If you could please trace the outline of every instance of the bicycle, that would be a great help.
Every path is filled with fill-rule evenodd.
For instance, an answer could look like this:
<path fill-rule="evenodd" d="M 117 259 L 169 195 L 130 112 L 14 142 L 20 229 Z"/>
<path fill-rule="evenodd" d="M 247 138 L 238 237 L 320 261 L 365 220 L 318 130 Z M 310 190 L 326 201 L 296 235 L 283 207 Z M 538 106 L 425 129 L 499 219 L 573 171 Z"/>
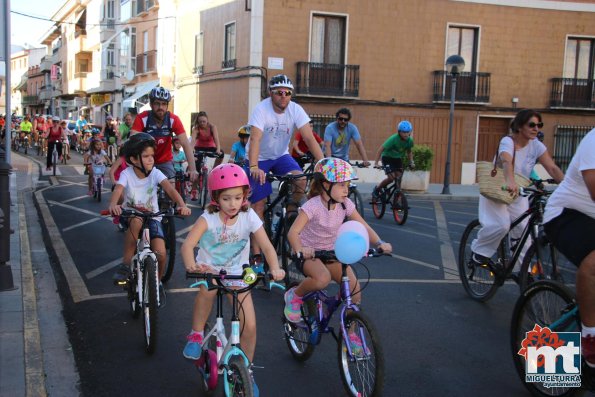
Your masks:
<path fill-rule="evenodd" d="M 196 166 L 196 169 L 198 173 L 198 180 L 196 181 L 197 191 L 198 204 L 204 210 L 207 205 L 209 201 L 207 184 L 209 169 L 206 162 L 206 157 L 217 158 L 221 158 L 225 155 L 222 153 L 218 153 L 209 151 L 195 150 L 194 154 Z"/>
<path fill-rule="evenodd" d="M 467 226 L 461 238 L 459 249 L 458 272 L 464 288 L 471 298 L 480 301 L 486 301 L 492 297 L 500 286 L 508 279 L 512 279 L 519 284 L 521 292 L 533 281 L 544 279 L 562 280 L 558 267 L 557 258 L 557 252 L 547 239 L 543 230 L 542 222 L 545 205 L 550 192 L 539 187 L 542 182 L 553 183 L 553 180 L 542 181 L 534 180 L 535 188 L 529 187 L 522 189 L 520 195 L 529 197 L 529 208 L 511 223 L 509 231 L 500 243 L 494 258 L 490 259 L 488 263 L 477 266 L 472 264 L 471 259 L 472 252 L 470 243 L 477 238 L 477 234 L 481 226 L 478 219 L 471 221 Z M 513 273 L 514 266 L 521 256 L 524 247 L 530 236 L 532 242 L 523 259 L 518 275 Z M 509 232 L 528 218 L 529 219 L 519 239 L 511 239 Z"/>
<path fill-rule="evenodd" d="M 348 198 L 354 203 L 355 207 L 360 215 L 365 219 L 364 212 L 364 203 L 361 195 L 357 188 L 357 184 L 352 181 L 350 181 L 349 185 Z M 361 168 L 368 168 L 361 163 L 357 161 L 353 163 L 349 163 L 354 167 Z"/>
<path fill-rule="evenodd" d="M 166 283 L 171 277 L 175 262 L 177 246 L 176 226 L 173 217 L 167 217 L 162 220 L 162 225 L 164 233 L 167 256 L 166 267 L 161 279 L 162 283 Z M 176 205 L 170 198 L 160 185 L 157 192 L 158 200 L 158 206 L 161 211 L 171 211 L 172 213 L 176 211 Z"/>
<path fill-rule="evenodd" d="M 342 275 L 340 289 L 336 296 L 329 296 L 324 290 L 311 292 L 304 296 L 301 308 L 302 316 L 302 322 L 298 323 L 289 322 L 283 314 L 284 335 L 288 347 L 293 357 L 298 361 L 307 361 L 314 352 L 315 346 L 319 344 L 323 333 L 330 333 L 337 342 L 339 367 L 344 388 L 350 396 L 381 396 L 384 384 L 384 358 L 379 336 L 369 317 L 363 313 L 361 308 L 352 302 L 352 295 L 361 291 L 353 291 L 350 286 L 346 271 L 348 265 L 342 263 Z M 337 260 L 334 251 L 315 251 L 315 258 L 319 258 L 324 262 L 328 260 Z M 339 337 L 335 333 L 334 328 L 329 325 L 333 315 L 338 309 L 340 314 L 339 327 Z M 355 351 L 350 342 L 350 337 L 358 337 L 361 341 L 361 351 Z M 376 257 L 384 254 L 374 249 L 369 249 L 368 256 Z M 292 255 L 292 260 L 303 260 L 300 256 Z"/>
<path fill-rule="evenodd" d="M 118 155 L 118 146 L 114 137 L 114 142 L 110 144 L 109 143 L 109 139 L 111 139 L 112 138 L 108 138 L 107 147 L 107 155 L 110 160 L 113 163 L 117 159 Z"/>
<path fill-rule="evenodd" d="M 247 397 L 253 397 L 253 385 L 250 373 L 251 364 L 246 355 L 240 346 L 240 323 L 238 315 L 240 303 L 238 295 L 254 288 L 260 280 L 264 280 L 269 277 L 262 274 L 256 274 L 245 264 L 243 274 L 238 276 L 227 275 L 224 269 L 219 274 L 205 273 L 186 273 L 186 278 L 203 279 L 189 286 L 193 288 L 202 285 L 209 290 L 217 289 L 217 297 L 216 322 L 213 328 L 206 326 L 203 341 L 203 350 L 199 359 L 194 362 L 202 378 L 204 391 L 209 392 L 216 389 L 218 382 L 218 375 L 223 373 L 225 396 L 234 397 L 240 396 Z M 232 294 L 231 317 L 231 334 L 227 337 L 223 319 L 223 298 L 225 294 Z M 244 288 L 234 289 L 223 284 L 223 280 L 242 280 L 248 285 Z"/>
<path fill-rule="evenodd" d="M 57 144 L 59 143 L 55 143 L 53 146 L 52 157 L 52 172 L 54 177 L 56 174 L 56 170 L 58 161 L 58 157 Z"/>
<path fill-rule="evenodd" d="M 101 202 L 102 190 L 104 182 L 104 176 L 106 169 L 106 164 L 93 164 L 87 163 L 92 166 L 93 172 L 93 183 L 92 187 L 93 197 L 99 202 Z"/>
<path fill-rule="evenodd" d="M 371 203 L 374 215 L 377 219 L 381 219 L 385 212 L 387 204 L 390 205 L 393 212 L 393 217 L 396 223 L 401 226 L 405 224 L 408 216 L 408 212 L 409 208 L 406 194 L 401 189 L 402 172 L 401 175 L 395 177 L 393 181 L 389 183 L 389 185 L 379 191 L 376 197 L 373 193 Z M 386 174 L 392 173 L 393 171 L 389 166 L 376 166 L 373 168 L 383 169 Z"/>
<path fill-rule="evenodd" d="M 527 363 L 524 355 L 520 354 L 522 349 L 528 347 L 523 345 L 523 341 L 534 329 L 536 325 L 549 328 L 553 332 L 581 332 L 581 325 L 579 308 L 572 292 L 564 285 L 551 280 L 543 280 L 531 284 L 521 295 L 517 301 L 513 312 L 510 331 L 511 339 L 511 351 L 516 371 L 526 388 L 535 396 L 569 396 L 584 392 L 586 388 L 592 388 L 593 370 L 583 361 L 579 363 L 575 362 L 581 369 L 581 388 L 576 387 L 554 386 L 547 387 L 542 383 L 526 382 L 526 369 Z M 564 358 L 555 365 L 562 365 Z"/>
<path fill-rule="evenodd" d="M 68 141 L 68 139 L 62 139 L 61 143 L 62 147 L 62 161 L 61 159 L 62 164 L 66 165 L 67 164 L 67 160 L 70 156 L 70 144 Z"/>
<path fill-rule="evenodd" d="M 40 156 L 44 157 L 47 156 L 47 138 L 40 135 L 37 147 L 37 155 Z"/>
<path fill-rule="evenodd" d="M 150 245 L 149 220 L 159 217 L 166 219 L 173 217 L 173 212 L 170 210 L 153 213 L 140 211 L 135 209 L 123 209 L 120 218 L 127 218 L 138 217 L 142 219 L 142 223 L 137 240 L 137 248 L 132 260 L 131 270 L 128 279 L 122 285 L 127 292 L 130 312 L 133 318 L 137 318 L 142 310 L 143 314 L 144 338 L 145 351 L 148 355 L 154 353 L 157 341 L 158 325 L 158 309 L 161 304 L 159 293 L 158 262 L 155 254 L 151 249 Z M 110 215 L 109 210 L 101 211 L 101 215 Z"/>
<path fill-rule="evenodd" d="M 181 196 L 183 201 L 186 202 L 187 197 L 191 190 L 191 186 L 189 182 L 189 178 L 182 169 L 181 171 L 176 171 L 175 176 L 175 188 Z M 174 162 L 177 163 L 183 163 L 181 162 Z"/>
<path fill-rule="evenodd" d="M 288 284 L 288 258 L 291 251 L 290 245 L 287 238 L 287 234 L 291 226 L 297 217 L 297 209 L 300 203 L 296 203 L 293 198 L 295 186 L 294 181 L 304 177 L 308 179 L 312 178 L 313 174 L 296 174 L 276 175 L 269 173 L 265 176 L 268 182 L 279 182 L 277 197 L 272 201 L 270 196 L 267 197 L 263 216 L 265 230 L 277 252 L 281 257 L 281 264 L 282 268 L 286 273 L 285 283 Z M 292 205 L 296 208 L 292 211 L 288 211 L 288 206 Z"/>

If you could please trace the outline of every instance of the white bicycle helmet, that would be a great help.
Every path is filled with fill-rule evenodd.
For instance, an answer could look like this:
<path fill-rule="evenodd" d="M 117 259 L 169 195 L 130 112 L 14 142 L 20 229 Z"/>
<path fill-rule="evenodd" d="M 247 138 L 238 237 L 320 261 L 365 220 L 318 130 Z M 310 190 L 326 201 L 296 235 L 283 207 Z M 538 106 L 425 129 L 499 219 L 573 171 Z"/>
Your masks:
<path fill-rule="evenodd" d="M 294 87 L 291 80 L 284 74 L 280 74 L 272 77 L 269 82 L 269 89 L 273 89 L 281 87 L 288 88 L 292 90 L 294 89 Z"/>

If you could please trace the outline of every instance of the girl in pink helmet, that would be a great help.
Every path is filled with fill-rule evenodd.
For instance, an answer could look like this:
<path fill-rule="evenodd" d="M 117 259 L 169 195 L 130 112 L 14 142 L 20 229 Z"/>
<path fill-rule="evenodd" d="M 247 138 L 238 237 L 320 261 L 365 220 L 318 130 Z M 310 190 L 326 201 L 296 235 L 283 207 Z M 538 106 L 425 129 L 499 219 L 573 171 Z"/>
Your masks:
<path fill-rule="evenodd" d="M 224 268 L 228 275 L 241 275 L 243 270 L 242 266 L 249 263 L 250 243 L 251 235 L 262 248 L 274 280 L 282 280 L 285 272 L 280 268 L 276 253 L 263 227 L 262 221 L 250 207 L 247 199 L 249 191 L 249 180 L 243 169 L 235 164 L 223 164 L 213 168 L 208 177 L 208 185 L 211 201 L 206 210 L 198 219 L 193 226 L 181 248 L 182 256 L 187 272 L 208 272 L 217 273 Z M 196 360 L 200 357 L 205 325 L 210 313 L 217 290 L 209 291 L 201 286 L 194 303 L 192 329 L 182 355 L 188 359 Z M 241 335 L 241 345 L 247 356 L 252 361 L 256 344 L 256 317 L 250 292 L 239 295 L 243 310 L 240 311 L 240 320 L 243 331 Z M 240 287 L 246 286 L 242 280 L 228 280 L 229 285 Z M 194 257 L 194 248 L 198 245 L 198 254 Z"/>

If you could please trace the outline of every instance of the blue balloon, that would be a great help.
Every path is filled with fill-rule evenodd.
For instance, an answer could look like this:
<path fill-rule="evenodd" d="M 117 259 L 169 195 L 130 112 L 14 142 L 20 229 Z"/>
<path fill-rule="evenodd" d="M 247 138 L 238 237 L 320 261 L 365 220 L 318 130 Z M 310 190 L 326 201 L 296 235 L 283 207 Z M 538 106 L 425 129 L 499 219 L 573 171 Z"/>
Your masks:
<path fill-rule="evenodd" d="M 337 259 L 341 262 L 347 264 L 352 264 L 358 262 L 367 252 L 368 248 L 368 244 L 363 235 L 353 231 L 347 231 L 342 233 L 337 237 L 334 248 Z"/>

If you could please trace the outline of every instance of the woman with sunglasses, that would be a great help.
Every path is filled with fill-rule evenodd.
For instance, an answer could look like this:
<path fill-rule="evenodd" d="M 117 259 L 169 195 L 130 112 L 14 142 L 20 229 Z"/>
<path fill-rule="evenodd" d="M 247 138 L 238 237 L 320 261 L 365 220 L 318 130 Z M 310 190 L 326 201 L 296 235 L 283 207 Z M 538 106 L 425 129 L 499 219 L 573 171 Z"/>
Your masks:
<path fill-rule="evenodd" d="M 479 220 L 482 226 L 471 246 L 473 253 L 471 257 L 473 264 L 479 266 L 487 263 L 494 254 L 501 240 L 506 234 L 510 228 L 511 221 L 519 216 L 528 209 L 528 198 L 519 196 L 519 188 L 514 179 L 515 172 L 529 179 L 531 171 L 538 161 L 558 184 L 563 180 L 564 174 L 554 162 L 545 145 L 536 138 L 543 125 L 542 116 L 537 112 L 530 109 L 523 109 L 517 113 L 510 125 L 511 133 L 500 140 L 497 163 L 502 166 L 507 190 L 513 195 L 518 197 L 509 205 L 497 202 L 480 195 L 479 202 Z M 528 218 L 511 231 L 511 238 L 518 238 L 525 227 Z M 518 260 L 517 268 L 522 261 L 522 255 Z"/>
<path fill-rule="evenodd" d="M 48 144 L 46 164 L 46 171 L 50 171 L 52 166 L 52 154 L 55 145 L 59 157 L 59 161 L 63 160 L 62 159 L 62 140 L 65 139 L 67 140 L 67 136 L 65 131 L 60 125 L 60 118 L 54 115 L 51 120 L 53 121 L 51 126 L 44 135 L 47 135 L 47 140 Z"/>

